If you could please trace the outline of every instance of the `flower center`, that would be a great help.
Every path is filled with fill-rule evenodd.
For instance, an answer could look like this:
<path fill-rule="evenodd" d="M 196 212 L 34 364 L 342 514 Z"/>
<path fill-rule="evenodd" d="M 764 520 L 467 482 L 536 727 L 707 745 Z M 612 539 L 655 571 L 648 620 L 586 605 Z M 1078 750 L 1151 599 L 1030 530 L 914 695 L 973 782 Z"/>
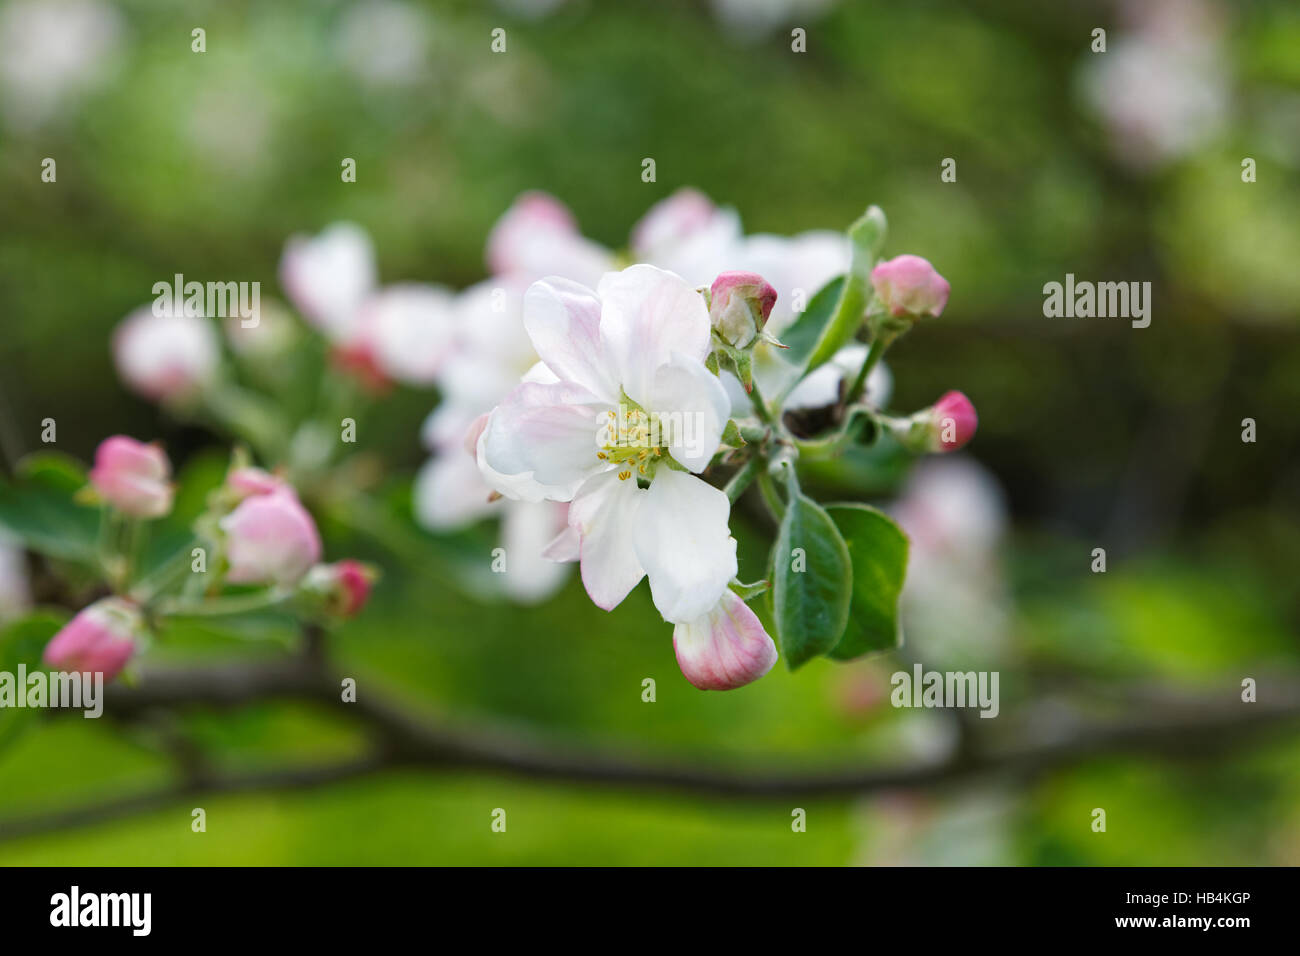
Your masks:
<path fill-rule="evenodd" d="M 608 421 L 603 424 L 596 458 L 621 466 L 618 474 L 619 480 L 627 480 L 635 474 L 647 480 L 652 478 L 658 465 L 667 455 L 668 436 L 659 417 L 653 413 L 648 413 L 633 403 L 625 402 L 616 410 L 606 412 Z"/>

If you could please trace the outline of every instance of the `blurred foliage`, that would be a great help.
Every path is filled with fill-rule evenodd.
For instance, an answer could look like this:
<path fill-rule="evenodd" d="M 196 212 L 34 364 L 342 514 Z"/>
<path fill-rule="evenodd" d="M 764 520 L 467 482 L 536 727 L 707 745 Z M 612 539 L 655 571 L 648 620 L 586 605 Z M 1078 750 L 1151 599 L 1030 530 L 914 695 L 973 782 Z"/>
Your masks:
<path fill-rule="evenodd" d="M 1300 12 L 1285 0 L 1254 0 L 1225 9 L 1222 55 L 1232 100 L 1226 129 L 1195 153 L 1156 170 L 1121 166 L 1077 90 L 1093 26 L 1123 32 L 1112 5 L 1009 2 L 840 3 L 808 25 L 808 53 L 792 55 L 786 33 L 740 43 L 697 2 L 564 3 L 547 19 L 520 19 L 483 2 L 413 4 L 418 65 L 408 77 L 377 76 L 346 31 L 363 3 L 121 2 L 125 28 L 110 80 L 36 127 L 0 127 L 0 437 L 10 455 L 37 448 L 41 418 L 58 420 L 60 449 L 84 461 L 106 433 L 164 437 L 174 458 L 214 482 L 225 460 L 212 434 L 173 422 L 117 385 L 107 349 L 112 326 L 174 272 L 198 279 L 258 280 L 270 296 L 285 237 L 348 217 L 375 236 L 384 281 L 412 278 L 463 286 L 483 277 L 482 245 L 490 224 L 523 189 L 548 189 L 570 204 L 588 235 L 617 247 L 650 203 L 687 184 L 737 208 L 750 232 L 844 227 L 871 201 L 887 209 L 892 228 L 887 254 L 925 254 L 953 283 L 943 320 L 921 326 L 890 354 L 899 408 L 916 408 L 955 386 L 979 406 L 982 429 L 971 450 L 1006 486 L 1015 528 L 1007 560 L 1015 644 L 1034 666 L 1005 665 L 1004 700 L 1041 691 L 1039 672 L 1194 681 L 1297 665 L 1300 624 L 1300 288 L 1299 284 Z M 731 694 L 701 694 L 682 681 L 644 586 L 612 617 L 592 606 L 575 582 L 556 601 L 529 610 L 466 597 L 444 571 L 469 545 L 410 531 L 398 556 L 322 516 L 331 554 L 354 553 L 386 568 L 372 608 L 338 634 L 338 654 L 359 679 L 456 721 L 514 724 L 558 738 L 719 762 L 811 764 L 922 753 L 932 715 L 844 704 L 857 683 L 879 691 L 896 658 L 869 672 L 820 660 Z M 188 810 L 0 847 L 0 863 L 841 863 L 880 860 L 865 849 L 904 828 L 897 807 L 848 801 L 809 805 L 808 833 L 791 834 L 788 807 L 597 791 L 492 778 L 394 774 L 313 793 L 210 800 L 207 836 L 190 834 Z M 1038 863 L 1296 863 L 1300 857 L 1300 749 L 1293 743 L 1203 767 L 1105 759 L 988 800 L 972 818 L 926 796 L 904 814 L 932 825 L 913 842 L 921 859 Z M 124 791 L 162 780 L 166 767 L 155 740 L 90 721 L 63 719 L 28 728 L 0 757 L 0 813 Z M 351 732 L 297 707 L 266 706 L 235 717 L 187 717 L 186 729 L 224 761 L 243 765 L 350 752 Z M 1154 282 L 1154 321 L 1140 332 L 1117 320 L 1045 320 L 1040 287 L 1069 273 Z M 366 436 L 394 463 L 390 520 L 403 524 L 407 482 L 420 457 L 417 429 L 434 396 L 401 390 L 366 422 Z M 817 478 L 855 498 L 887 492 L 899 474 L 887 452 L 824 469 Z M 229 653 L 235 633 L 182 628 L 155 650 L 163 658 Z M 763 517 L 737 515 L 742 580 L 763 577 Z M 1111 553 L 1107 575 L 1090 575 L 1086 555 L 1101 544 Z M 508 809 L 508 840 L 489 833 L 492 808 Z M 202 501 L 197 477 L 181 492 L 180 514 Z M 505 25 L 509 52 L 489 53 L 490 30 Z M 1088 829 L 1093 806 L 1108 808 L 1108 834 Z M 58 158 L 57 186 L 39 181 L 44 156 Z M 1240 182 L 1241 157 L 1258 159 L 1258 183 Z M 957 158 L 957 183 L 939 183 L 941 158 Z M 193 26 L 206 28 L 208 53 L 189 52 Z M 341 158 L 357 159 L 358 182 L 340 183 Z M 1259 442 L 1240 442 L 1242 418 L 1258 420 Z M 640 702 L 642 678 L 658 680 L 657 703 Z M 658 182 L 641 182 L 642 158 L 656 159 Z"/>

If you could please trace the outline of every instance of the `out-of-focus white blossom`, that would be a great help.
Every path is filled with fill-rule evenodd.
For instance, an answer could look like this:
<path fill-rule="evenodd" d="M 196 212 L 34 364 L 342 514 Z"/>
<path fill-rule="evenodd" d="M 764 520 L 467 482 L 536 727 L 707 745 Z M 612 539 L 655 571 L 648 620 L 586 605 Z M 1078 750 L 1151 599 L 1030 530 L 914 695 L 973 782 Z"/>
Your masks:
<path fill-rule="evenodd" d="M 11 0 L 0 8 L 0 103 L 11 125 L 27 129 L 44 123 L 78 97 L 101 86 L 111 75 L 116 55 L 122 46 L 124 33 L 122 18 L 112 5 L 96 0 Z"/>

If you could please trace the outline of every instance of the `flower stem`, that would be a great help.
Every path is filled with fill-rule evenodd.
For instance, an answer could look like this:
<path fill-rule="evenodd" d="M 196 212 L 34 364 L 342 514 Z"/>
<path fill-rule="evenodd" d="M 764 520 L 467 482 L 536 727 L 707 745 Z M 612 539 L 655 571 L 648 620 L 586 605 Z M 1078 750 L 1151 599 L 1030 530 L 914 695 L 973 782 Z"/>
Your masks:
<path fill-rule="evenodd" d="M 846 406 L 852 404 L 860 398 L 865 390 L 867 379 L 871 371 L 878 362 L 893 340 L 893 336 L 882 334 L 876 336 L 872 342 L 868 353 L 852 385 L 846 394 L 845 401 Z"/>
<path fill-rule="evenodd" d="M 180 571 L 190 565 L 193 548 L 198 544 L 199 539 L 195 538 L 171 555 L 148 575 L 136 583 L 132 590 L 131 597 L 139 603 L 148 603 L 160 592 L 169 586 Z"/>
<path fill-rule="evenodd" d="M 252 593 L 190 601 L 180 598 L 161 599 L 158 603 L 159 614 L 182 616 L 216 616 L 238 614 L 262 609 L 280 603 L 290 596 L 290 590 L 276 587 Z"/>
<path fill-rule="evenodd" d="M 758 487 L 769 510 L 778 524 L 784 519 L 785 506 L 781 500 L 770 475 L 764 471 L 758 474 Z"/>
<path fill-rule="evenodd" d="M 756 455 L 748 460 L 732 477 L 723 489 L 730 502 L 734 504 L 749 486 L 757 475 L 758 471 L 762 464 L 762 458 Z"/>
<path fill-rule="evenodd" d="M 751 402 L 757 414 L 761 421 L 770 426 L 776 428 L 777 424 L 771 412 L 763 398 L 757 382 L 752 382 L 750 390 L 748 394 Z"/>

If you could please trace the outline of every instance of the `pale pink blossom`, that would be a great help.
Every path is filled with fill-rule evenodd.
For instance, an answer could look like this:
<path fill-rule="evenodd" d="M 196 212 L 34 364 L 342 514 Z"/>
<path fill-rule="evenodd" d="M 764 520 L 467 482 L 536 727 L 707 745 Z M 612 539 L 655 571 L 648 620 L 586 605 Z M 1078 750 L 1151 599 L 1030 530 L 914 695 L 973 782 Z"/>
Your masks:
<path fill-rule="evenodd" d="M 879 263 L 871 270 L 871 281 L 876 294 L 890 314 L 897 316 L 940 316 L 947 302 L 950 292 L 950 285 L 925 258 L 913 255 L 902 255 Z"/>
<path fill-rule="evenodd" d="M 649 577 L 652 597 L 666 621 L 692 621 L 711 610 L 736 571 L 735 540 L 728 531 L 729 502 L 724 494 L 696 477 L 717 450 L 730 408 L 724 387 L 703 363 L 710 349 L 710 320 L 701 294 L 675 275 L 645 264 L 605 275 L 595 292 L 560 278 L 539 282 L 530 287 L 525 302 L 525 325 L 550 381 L 525 381 L 492 412 L 478 445 L 479 465 L 490 484 L 509 498 L 569 501 L 568 525 L 578 532 L 582 581 L 595 604 L 609 610 L 616 606 L 643 577 Z"/>
<path fill-rule="evenodd" d="M 416 283 L 399 283 L 384 288 L 363 302 L 358 321 L 358 341 L 366 347 L 376 367 L 389 379 L 413 385 L 428 385 L 434 382 L 453 348 L 455 327 L 454 307 L 455 297 L 449 290 L 438 286 Z"/>
<path fill-rule="evenodd" d="M 174 491 L 171 481 L 171 465 L 166 455 L 158 445 L 142 443 L 127 436 L 117 435 L 104 440 L 97 448 L 94 465 L 89 474 L 90 482 L 102 500 L 126 514 L 138 518 L 156 518 L 164 516 L 171 510 Z"/>
<path fill-rule="evenodd" d="M 112 339 L 113 358 L 119 374 L 127 386 L 142 396 L 155 401 L 183 399 L 200 391 L 215 379 L 220 363 L 220 345 L 216 330 L 207 318 L 189 315 L 172 315 L 169 310 L 158 314 L 151 305 L 134 310 L 116 327 Z"/>
<path fill-rule="evenodd" d="M 373 245 L 367 233 L 359 225 L 344 222 L 331 225 L 316 236 L 295 235 L 288 240 L 280 264 L 280 281 L 290 300 L 306 320 L 335 342 L 346 343 L 354 338 L 359 329 L 361 306 L 377 285 L 377 270 Z"/>
<path fill-rule="evenodd" d="M 531 281 L 555 274 L 587 284 L 594 284 L 603 273 L 613 268 L 614 260 L 610 252 L 598 244 L 583 237 L 571 212 L 559 199 L 542 192 L 535 191 L 522 194 L 493 227 L 488 237 L 486 253 L 488 267 L 494 275 L 515 277 Z"/>
<path fill-rule="evenodd" d="M 282 585 L 295 584 L 320 558 L 323 547 L 314 521 L 290 489 L 286 488 L 247 498 L 219 523 L 226 536 L 226 550 L 230 566 L 227 578 L 232 583 L 272 583 Z"/>

